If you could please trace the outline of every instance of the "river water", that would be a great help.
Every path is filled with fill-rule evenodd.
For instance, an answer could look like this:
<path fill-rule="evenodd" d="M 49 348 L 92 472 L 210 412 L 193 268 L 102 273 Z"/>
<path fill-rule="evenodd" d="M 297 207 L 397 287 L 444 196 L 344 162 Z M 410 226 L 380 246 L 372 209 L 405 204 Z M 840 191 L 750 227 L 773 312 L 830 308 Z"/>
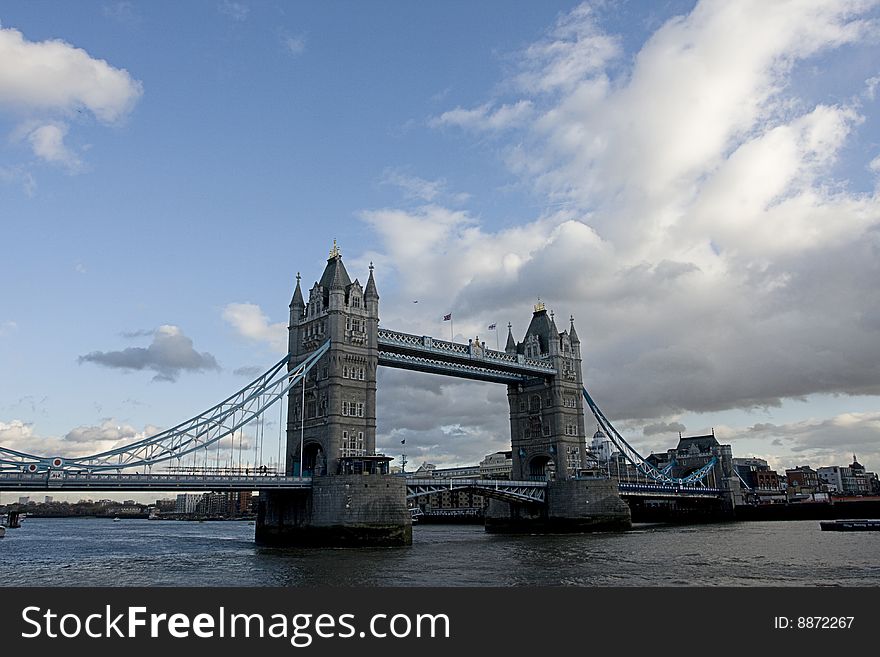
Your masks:
<path fill-rule="evenodd" d="M 384 549 L 285 549 L 257 547 L 253 542 L 254 526 L 246 522 L 184 522 L 136 520 L 27 518 L 20 529 L 10 529 L 0 541 L 0 585 L 98 586 L 373 586 L 699 586 L 880 586 L 880 532 L 821 532 L 817 521 L 727 523 L 685 527 L 642 526 L 621 534 L 530 536 L 491 536 L 477 525 L 416 525 L 411 547 Z"/>

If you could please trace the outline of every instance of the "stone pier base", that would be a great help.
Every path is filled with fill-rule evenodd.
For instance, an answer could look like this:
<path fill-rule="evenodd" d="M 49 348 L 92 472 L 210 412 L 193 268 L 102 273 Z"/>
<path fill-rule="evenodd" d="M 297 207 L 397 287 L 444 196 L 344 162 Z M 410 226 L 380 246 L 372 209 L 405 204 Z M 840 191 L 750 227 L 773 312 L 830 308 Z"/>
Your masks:
<path fill-rule="evenodd" d="M 579 479 L 549 482 L 547 492 L 547 504 L 542 506 L 510 503 L 491 500 L 486 515 L 485 530 L 492 533 L 558 533 L 604 531 L 625 531 L 631 528 L 631 515 L 629 507 L 621 498 L 615 481 L 608 479 Z"/>
<path fill-rule="evenodd" d="M 356 475 L 314 476 L 312 489 L 307 491 L 261 491 L 255 534 L 257 544 L 280 546 L 343 547 L 398 546 L 410 545 L 412 541 L 411 517 L 406 505 L 406 486 L 404 478 L 388 475 Z"/>

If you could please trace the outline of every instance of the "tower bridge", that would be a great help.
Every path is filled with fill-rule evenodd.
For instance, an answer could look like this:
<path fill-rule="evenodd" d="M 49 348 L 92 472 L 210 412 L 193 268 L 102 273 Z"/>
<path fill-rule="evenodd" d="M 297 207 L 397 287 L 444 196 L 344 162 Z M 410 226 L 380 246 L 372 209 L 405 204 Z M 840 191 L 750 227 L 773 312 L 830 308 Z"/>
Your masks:
<path fill-rule="evenodd" d="M 542 303 L 536 305 L 522 340 L 515 340 L 510 324 L 504 351 L 488 349 L 477 337 L 463 344 L 399 332 L 379 326 L 379 295 L 371 263 L 366 283 L 350 279 L 335 241 L 320 279 L 304 294 L 299 273 L 289 308 L 288 354 L 261 376 L 216 406 L 159 434 L 99 454 L 75 458 L 37 456 L 0 447 L 0 490 L 19 490 L 34 486 L 67 490 L 261 490 L 256 539 L 263 543 L 328 545 L 409 544 L 412 526 L 406 500 L 448 485 L 474 490 L 491 499 L 485 525 L 488 531 L 574 531 L 628 528 L 631 512 L 621 496 L 713 496 L 731 504 L 738 489 L 727 458 L 713 459 L 679 478 L 647 461 L 619 434 L 583 386 L 580 343 L 572 316 L 562 332 Z M 376 453 L 376 373 L 380 366 L 437 374 L 507 385 L 513 472 L 509 481 L 475 480 L 455 483 L 411 480 L 389 474 L 390 458 Z M 249 472 L 230 476 L 156 473 L 151 470 L 189 456 L 195 460 L 256 419 L 287 397 L 286 445 L 279 475 L 262 476 Z M 591 474 L 586 444 L 585 407 L 589 409 L 634 472 L 643 477 L 643 483 L 618 485 L 615 479 Z M 711 473 L 713 488 L 704 484 Z"/>

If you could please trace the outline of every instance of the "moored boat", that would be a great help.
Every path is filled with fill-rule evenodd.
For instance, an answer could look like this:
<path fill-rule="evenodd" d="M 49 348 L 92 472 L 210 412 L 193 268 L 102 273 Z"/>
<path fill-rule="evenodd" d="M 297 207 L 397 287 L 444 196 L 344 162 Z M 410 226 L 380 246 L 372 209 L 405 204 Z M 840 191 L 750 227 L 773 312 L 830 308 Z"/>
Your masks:
<path fill-rule="evenodd" d="M 828 531 L 880 531 L 880 520 L 875 519 L 867 520 L 851 519 L 853 520 L 843 520 L 821 521 L 820 524 L 821 530 Z"/>

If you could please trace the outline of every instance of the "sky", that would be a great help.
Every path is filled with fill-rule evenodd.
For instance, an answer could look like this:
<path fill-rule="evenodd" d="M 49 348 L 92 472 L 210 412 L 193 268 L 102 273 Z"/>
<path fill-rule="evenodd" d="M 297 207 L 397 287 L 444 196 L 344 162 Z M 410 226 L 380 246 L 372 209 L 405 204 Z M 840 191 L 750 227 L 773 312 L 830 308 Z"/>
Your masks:
<path fill-rule="evenodd" d="M 291 3 L 232 0 L 68 3 L 3 0 L 0 17 L 0 445 L 42 455 L 84 455 L 127 443 L 189 418 L 231 394 L 284 355 L 288 305 L 298 271 L 310 288 L 336 238 L 350 275 L 364 282 L 373 261 L 383 327 L 448 339 L 454 314 L 455 339 L 505 343 L 508 322 L 520 341 L 539 297 L 564 327 L 573 315 L 582 344 L 584 382 L 605 413 L 642 454 L 675 446 L 678 436 L 712 431 L 739 456 L 760 456 L 777 468 L 849 464 L 854 453 L 869 470 L 880 470 L 880 89 L 880 7 L 869 0 L 602 2 Z M 404 439 L 410 464 L 469 465 L 510 444 L 505 387 L 395 370 L 379 370 L 378 450 L 398 456 Z M 277 436 L 278 416 L 271 411 L 264 431 Z"/>

